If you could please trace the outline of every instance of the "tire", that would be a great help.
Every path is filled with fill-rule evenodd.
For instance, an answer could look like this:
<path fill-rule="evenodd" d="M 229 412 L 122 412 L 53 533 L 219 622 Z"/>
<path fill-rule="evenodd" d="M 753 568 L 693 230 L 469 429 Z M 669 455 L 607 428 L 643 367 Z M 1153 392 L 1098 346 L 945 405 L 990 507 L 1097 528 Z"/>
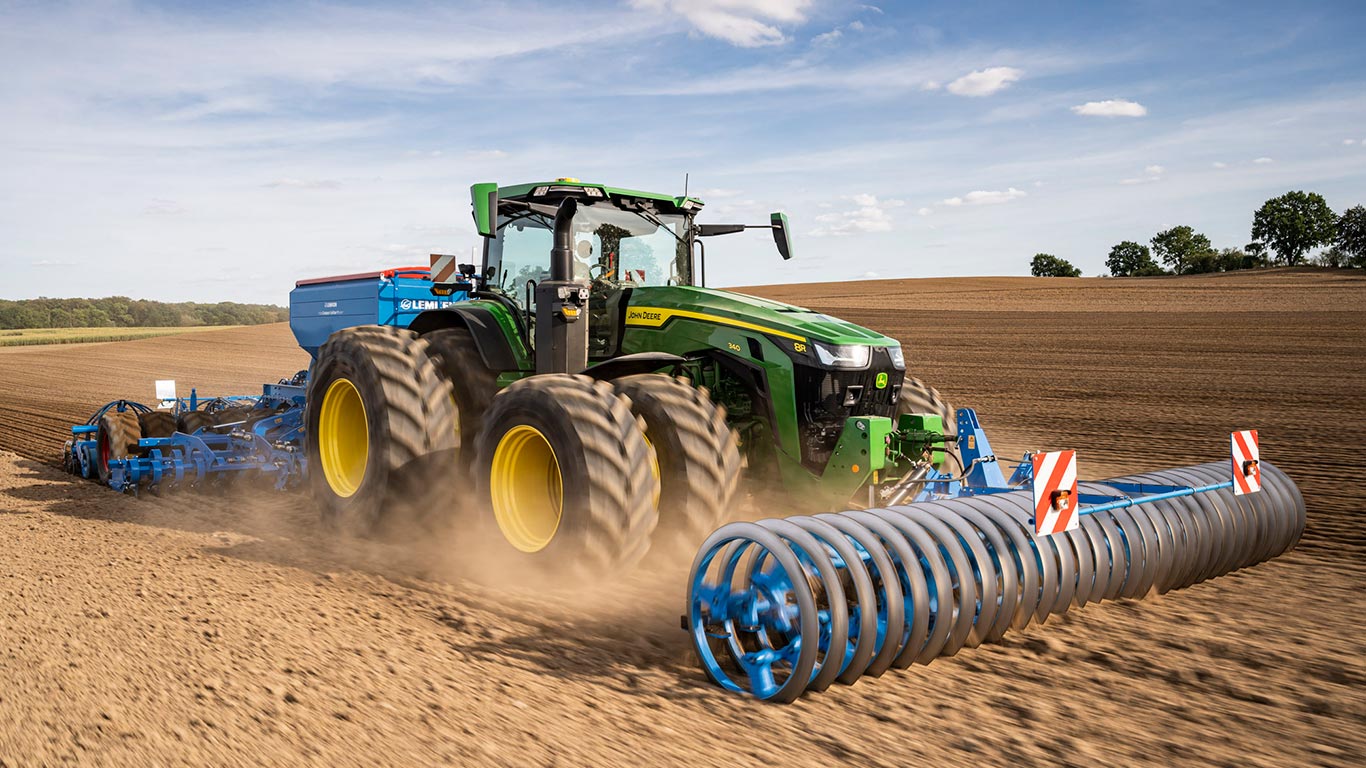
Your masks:
<path fill-rule="evenodd" d="M 320 506 L 324 525 L 339 532 L 362 536 L 380 533 L 381 523 L 395 521 L 399 507 L 422 508 L 430 492 L 443 487 L 429 481 L 429 463 L 450 460 L 456 447 L 455 418 L 450 387 L 428 356 L 428 344 L 406 329 L 373 326 L 337 330 L 320 349 L 308 393 L 306 421 L 310 487 Z"/>
<path fill-rule="evenodd" d="M 212 426 L 216 423 L 213 416 L 205 412 L 196 410 L 183 412 L 177 419 L 177 431 L 187 434 L 193 434 L 202 428 Z"/>
<path fill-rule="evenodd" d="M 659 521 L 651 540 L 651 553 L 692 555 L 700 543 L 719 526 L 728 513 L 739 478 L 741 461 L 736 436 L 725 423 L 725 409 L 711 401 L 706 390 L 695 387 L 686 379 L 656 374 L 640 374 L 621 378 L 612 382 L 614 390 L 630 399 L 632 412 L 644 422 L 645 438 L 655 452 L 660 492 L 657 506 Z"/>
<path fill-rule="evenodd" d="M 232 406 L 210 414 L 213 420 L 215 426 L 240 422 L 245 421 L 251 413 L 251 409 L 243 406 Z"/>
<path fill-rule="evenodd" d="M 957 434 L 956 411 L 936 388 L 915 377 L 906 376 L 900 390 L 897 409 L 897 416 L 905 414 L 931 414 L 940 416 L 946 434 Z M 961 454 L 956 445 L 945 445 L 945 453 L 951 454 L 944 471 L 962 471 Z"/>
<path fill-rule="evenodd" d="M 515 381 L 496 396 L 484 418 L 475 466 L 479 495 L 489 513 L 472 523 L 480 550 L 536 582 L 581 583 L 605 579 L 637 563 L 645 554 L 659 517 L 653 501 L 656 485 L 650 469 L 650 452 L 628 400 L 607 384 L 582 375 L 542 374 Z"/>
<path fill-rule="evenodd" d="M 106 483 L 110 480 L 109 461 L 127 458 L 136 454 L 138 441 L 142 436 L 138 415 L 131 410 L 119 411 L 111 408 L 100 418 L 96 435 L 96 472 L 100 481 Z"/>
<path fill-rule="evenodd" d="M 138 419 L 141 430 L 141 437 L 146 438 L 156 438 L 169 437 L 175 434 L 177 430 L 177 423 L 175 418 L 171 413 L 164 411 L 153 411 L 138 414 Z"/>
<path fill-rule="evenodd" d="M 497 373 L 486 366 L 468 329 L 461 327 L 436 329 L 421 337 L 428 342 L 430 351 L 438 368 L 452 386 L 457 415 L 458 447 L 456 466 L 462 480 L 470 478 L 484 416 L 498 391 Z"/>

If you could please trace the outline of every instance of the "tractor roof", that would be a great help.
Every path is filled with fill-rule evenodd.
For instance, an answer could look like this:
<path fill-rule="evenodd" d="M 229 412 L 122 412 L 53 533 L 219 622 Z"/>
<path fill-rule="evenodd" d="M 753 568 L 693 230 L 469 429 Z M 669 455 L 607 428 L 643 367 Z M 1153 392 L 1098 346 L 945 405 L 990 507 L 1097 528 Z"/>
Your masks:
<path fill-rule="evenodd" d="M 614 187 L 600 184 L 586 183 L 574 178 L 560 178 L 552 181 L 539 182 L 502 186 L 498 188 L 498 198 L 517 199 L 536 196 L 536 190 L 543 189 L 571 187 L 589 188 L 599 190 L 609 199 L 643 199 L 655 201 L 682 210 L 697 212 L 705 203 L 696 197 L 686 196 L 675 196 L 666 194 Z"/>

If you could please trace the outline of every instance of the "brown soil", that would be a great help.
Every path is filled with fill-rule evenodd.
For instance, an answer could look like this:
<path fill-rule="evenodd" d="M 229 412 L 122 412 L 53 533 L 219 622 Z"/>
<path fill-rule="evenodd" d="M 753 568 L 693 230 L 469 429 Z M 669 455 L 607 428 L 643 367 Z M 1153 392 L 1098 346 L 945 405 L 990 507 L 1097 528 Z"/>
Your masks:
<path fill-rule="evenodd" d="M 1309 530 L 1298 551 L 1272 562 L 1166 596 L 1087 607 L 979 649 L 777 707 L 734 698 L 709 686 L 691 661 L 676 619 L 686 564 L 662 564 L 592 594 L 544 595 L 488 589 L 458 578 L 459 538 L 413 547 L 338 541 L 321 533 L 307 500 L 298 496 L 215 497 L 195 495 L 134 499 L 64 476 L 52 467 L 66 428 L 114 396 L 151 397 L 151 380 L 171 377 L 208 393 L 249 392 L 306 364 L 283 325 L 121 343 L 0 351 L 0 450 L 0 508 L 0 763 L 363 765 L 799 764 L 1360 765 L 1366 758 L 1366 641 L 1356 624 L 1366 612 L 1363 521 L 1366 427 L 1366 279 L 1350 273 L 1269 273 L 1194 279 L 1098 280 L 981 279 L 892 281 L 751 289 L 871 326 L 904 340 L 911 366 L 960 403 L 976 405 L 1000 455 L 1049 446 L 1078 448 L 1084 477 L 1191 463 L 1222 456 L 1232 427 L 1260 429 L 1264 455 L 1299 481 L 1310 509 Z"/>

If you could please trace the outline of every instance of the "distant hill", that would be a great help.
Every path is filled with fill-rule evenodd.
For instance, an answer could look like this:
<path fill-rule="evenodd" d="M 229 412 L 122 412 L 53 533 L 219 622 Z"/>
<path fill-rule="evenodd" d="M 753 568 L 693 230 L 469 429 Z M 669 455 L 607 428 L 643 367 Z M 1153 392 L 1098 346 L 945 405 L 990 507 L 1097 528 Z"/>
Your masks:
<path fill-rule="evenodd" d="M 67 299 L 41 298 L 12 301 L 0 299 L 0 329 L 50 328 L 163 327 L 253 325 L 288 321 L 288 309 L 280 306 L 226 302 L 203 304 L 190 302 L 174 303 L 133 299 L 118 296 L 92 299 L 79 298 Z"/>

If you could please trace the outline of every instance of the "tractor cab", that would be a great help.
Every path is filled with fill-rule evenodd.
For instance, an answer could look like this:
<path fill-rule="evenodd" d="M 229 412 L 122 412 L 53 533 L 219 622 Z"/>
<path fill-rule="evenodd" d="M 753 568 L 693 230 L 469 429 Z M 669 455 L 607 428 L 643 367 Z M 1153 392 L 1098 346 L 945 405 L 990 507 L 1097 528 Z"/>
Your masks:
<path fill-rule="evenodd" d="M 572 278 L 605 287 L 612 284 L 635 285 L 693 285 L 693 217 L 704 205 L 696 198 L 667 196 L 585 184 L 573 179 L 559 179 L 554 184 L 522 185 L 498 189 L 496 230 L 486 241 L 484 257 L 487 286 L 527 303 L 526 288 L 550 277 L 555 218 L 561 201 L 568 197 L 576 198 L 577 206 L 571 223 L 572 253 Z"/>
<path fill-rule="evenodd" d="M 619 355 L 632 292 L 652 288 L 698 286 L 705 284 L 704 250 L 700 238 L 743 231 L 748 225 L 696 225 L 695 218 L 705 205 L 700 199 L 583 183 L 570 177 L 553 181 L 500 187 L 494 184 L 477 184 L 472 188 L 475 219 L 485 240 L 482 275 L 483 291 L 517 310 L 530 347 L 536 347 L 537 286 L 554 281 L 568 281 L 587 286 L 588 357 L 596 361 Z M 757 226 L 772 229 L 781 254 L 788 259 L 792 251 L 783 214 L 773 214 L 770 224 Z M 568 262 L 556 265 L 556 223 L 568 203 L 573 206 L 559 251 L 568 245 Z M 558 266 L 567 267 L 562 274 L 556 274 Z"/>
<path fill-rule="evenodd" d="M 588 358 L 601 360 L 617 352 L 622 332 L 623 310 L 633 289 L 650 286 L 693 285 L 693 217 L 704 205 L 699 200 L 586 184 L 574 179 L 558 179 L 554 183 L 518 185 L 497 190 L 493 233 L 485 240 L 484 259 L 485 290 L 503 296 L 525 318 L 524 328 L 536 327 L 537 286 L 555 278 L 587 285 Z M 567 275 L 555 276 L 552 261 L 556 216 L 565 200 L 573 202 L 575 211 L 569 223 L 569 269 Z M 535 334 L 528 334 L 531 347 L 537 345 Z"/>

